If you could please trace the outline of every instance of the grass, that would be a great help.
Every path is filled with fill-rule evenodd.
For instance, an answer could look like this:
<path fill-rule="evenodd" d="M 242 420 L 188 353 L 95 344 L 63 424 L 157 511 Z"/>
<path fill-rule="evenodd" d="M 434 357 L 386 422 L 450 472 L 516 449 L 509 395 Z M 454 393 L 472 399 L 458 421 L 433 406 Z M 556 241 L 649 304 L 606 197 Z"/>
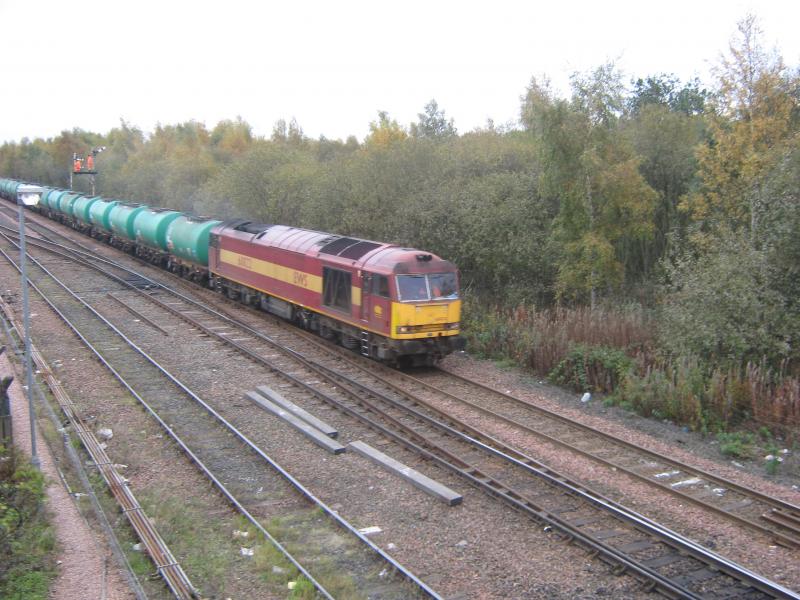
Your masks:
<path fill-rule="evenodd" d="M 732 433 L 719 433 L 717 436 L 720 446 L 720 450 L 724 455 L 744 459 L 748 459 L 753 457 L 755 450 L 755 437 L 753 434 L 744 432 L 734 432 Z"/>
<path fill-rule="evenodd" d="M 194 498 L 165 497 L 159 493 L 148 492 L 140 495 L 139 501 L 176 558 L 196 586 L 203 590 L 204 595 L 218 596 L 223 594 L 223 588 L 227 573 L 231 571 L 233 562 L 239 549 L 232 541 L 232 532 L 227 534 L 208 519 L 203 506 Z"/>
<path fill-rule="evenodd" d="M 366 597 L 356 589 L 356 583 L 351 576 L 341 570 L 338 562 L 329 552 L 320 553 L 319 548 L 331 547 L 331 536 L 337 538 L 342 534 L 337 528 L 333 528 L 324 512 L 316 508 L 309 511 L 302 511 L 283 518 L 272 518 L 266 528 L 293 556 L 297 557 L 312 574 L 315 579 L 337 598 L 350 599 Z M 290 597 L 305 598 L 303 589 L 313 584 L 307 581 L 293 568 L 292 577 L 297 583 Z M 339 548 L 338 553 L 348 552 L 347 546 Z"/>
<path fill-rule="evenodd" d="M 50 585 L 56 574 L 55 565 L 56 537 L 48 513 L 45 508 L 45 483 L 42 474 L 12 450 L 8 452 L 0 447 L 0 597 L 9 600 L 47 600 Z"/>
<path fill-rule="evenodd" d="M 559 363 L 548 376 L 554 382 L 570 387 L 576 391 L 613 392 L 633 367 L 633 360 L 621 350 L 605 346 L 590 346 L 583 344 L 579 344 L 570 348 L 567 354 Z"/>
<path fill-rule="evenodd" d="M 293 600 L 311 600 L 316 597 L 316 589 L 312 583 L 304 577 L 300 577 L 295 583 L 295 585 L 291 591 L 289 598 Z"/>
<path fill-rule="evenodd" d="M 273 544 L 260 534 L 252 524 L 242 519 L 242 530 L 247 532 L 246 539 L 255 541 L 254 552 L 254 561 L 262 579 L 273 584 L 278 584 L 285 590 L 289 590 L 288 599 L 309 599 L 317 597 L 314 585 L 299 572 Z M 315 578 L 336 597 L 346 599 L 363 598 L 351 577 L 341 572 L 336 562 L 327 557 L 316 557 L 313 562 L 305 558 L 305 567 L 311 570 Z M 314 524 L 308 522 L 307 515 L 299 514 L 292 517 L 284 518 L 273 517 L 266 526 L 269 533 L 297 558 L 304 560 L 304 549 L 298 538 L 305 538 L 310 529 L 314 528 Z M 321 510 L 315 509 L 311 512 L 312 520 L 326 518 Z M 318 554 L 315 549 L 312 554 Z M 293 588 L 287 587 L 293 583 Z"/>
<path fill-rule="evenodd" d="M 652 328 L 645 311 L 635 307 L 625 310 L 556 308 L 540 310 L 531 306 L 521 305 L 511 309 L 485 305 L 473 297 L 465 299 L 464 316 L 464 332 L 470 352 L 485 357 L 508 362 L 530 369 L 541 377 L 551 373 L 575 345 L 617 348 L 631 354 L 652 345 Z"/>

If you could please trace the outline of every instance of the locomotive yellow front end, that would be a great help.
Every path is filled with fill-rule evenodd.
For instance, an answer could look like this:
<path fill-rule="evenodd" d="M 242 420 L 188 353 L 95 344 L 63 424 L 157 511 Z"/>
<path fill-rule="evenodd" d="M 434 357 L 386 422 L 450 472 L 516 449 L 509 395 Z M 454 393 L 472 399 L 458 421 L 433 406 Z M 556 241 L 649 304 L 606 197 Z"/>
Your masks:
<path fill-rule="evenodd" d="M 458 335 L 460 326 L 460 314 L 461 302 L 459 298 L 457 276 L 456 272 L 396 275 L 397 299 L 392 306 L 392 336 L 399 339 L 411 339 Z"/>
<path fill-rule="evenodd" d="M 392 302 L 391 337 L 406 346 L 419 345 L 421 352 L 413 353 L 425 358 L 424 364 L 430 364 L 455 350 L 463 348 L 463 340 L 460 336 L 460 323 L 461 303 L 458 286 L 458 273 L 454 270 L 439 272 L 398 274 L 394 276 L 396 294 Z"/>

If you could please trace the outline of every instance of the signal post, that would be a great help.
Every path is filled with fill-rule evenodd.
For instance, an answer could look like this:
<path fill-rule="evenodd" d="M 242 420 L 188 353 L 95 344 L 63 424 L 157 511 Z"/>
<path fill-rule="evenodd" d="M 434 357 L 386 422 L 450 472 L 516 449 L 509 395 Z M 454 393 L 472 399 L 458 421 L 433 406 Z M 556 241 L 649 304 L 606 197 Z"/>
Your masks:
<path fill-rule="evenodd" d="M 92 197 L 95 195 L 95 177 L 98 172 L 95 164 L 97 155 L 107 148 L 102 146 L 94 149 L 84 157 L 77 153 L 73 153 L 72 161 L 70 171 L 70 189 L 73 189 L 73 178 L 76 176 L 89 176 Z"/>

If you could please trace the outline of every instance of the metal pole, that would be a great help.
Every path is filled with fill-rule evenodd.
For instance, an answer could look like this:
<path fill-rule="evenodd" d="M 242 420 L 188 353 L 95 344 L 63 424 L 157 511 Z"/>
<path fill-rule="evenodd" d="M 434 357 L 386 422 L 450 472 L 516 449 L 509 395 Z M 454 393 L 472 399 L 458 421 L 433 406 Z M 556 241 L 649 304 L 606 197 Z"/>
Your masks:
<path fill-rule="evenodd" d="M 36 426 L 33 399 L 33 379 L 31 357 L 30 326 L 27 273 L 26 268 L 26 250 L 23 202 L 18 198 L 20 247 L 20 259 L 23 303 L 23 320 L 25 343 L 26 390 L 28 401 L 31 441 L 31 463 L 35 468 L 40 469 L 40 462 L 37 454 L 36 439 Z"/>

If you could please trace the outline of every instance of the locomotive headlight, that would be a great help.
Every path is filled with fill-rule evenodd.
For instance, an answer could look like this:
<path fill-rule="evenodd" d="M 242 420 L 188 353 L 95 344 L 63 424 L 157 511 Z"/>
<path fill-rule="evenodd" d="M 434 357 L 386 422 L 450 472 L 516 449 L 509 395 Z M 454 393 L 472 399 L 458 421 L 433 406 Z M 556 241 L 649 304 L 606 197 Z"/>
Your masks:
<path fill-rule="evenodd" d="M 445 325 L 445 329 L 453 330 L 454 329 L 459 329 L 460 327 L 460 323 L 458 322 L 454 322 L 456 323 L 449 323 Z"/>
<path fill-rule="evenodd" d="M 407 333 L 411 333 L 413 328 L 410 326 L 398 326 L 397 329 L 397 333 L 403 334 Z"/>

